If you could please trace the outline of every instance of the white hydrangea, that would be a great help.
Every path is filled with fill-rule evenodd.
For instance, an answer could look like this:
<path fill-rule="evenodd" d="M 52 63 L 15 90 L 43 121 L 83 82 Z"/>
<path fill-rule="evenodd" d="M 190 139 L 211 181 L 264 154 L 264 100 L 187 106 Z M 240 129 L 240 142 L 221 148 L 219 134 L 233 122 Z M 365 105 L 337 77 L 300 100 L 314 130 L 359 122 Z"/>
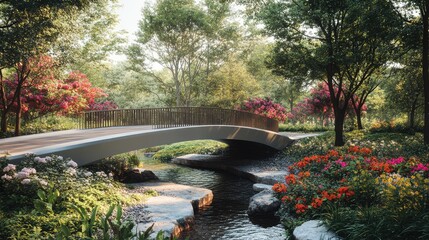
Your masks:
<path fill-rule="evenodd" d="M 86 177 L 91 177 L 93 175 L 92 172 L 85 172 L 84 175 Z"/>
<path fill-rule="evenodd" d="M 7 172 L 16 170 L 16 165 L 10 164 L 7 165 L 7 166 L 3 168 L 3 172 Z"/>
<path fill-rule="evenodd" d="M 102 171 L 97 172 L 95 174 L 99 177 L 107 177 L 106 173 Z"/>
<path fill-rule="evenodd" d="M 12 176 L 5 174 L 0 178 L 7 181 L 9 181 L 13 179 L 13 177 Z"/>
<path fill-rule="evenodd" d="M 78 166 L 78 165 L 75 161 L 71 160 L 67 162 L 67 166 L 74 167 L 72 168 L 77 168 Z"/>
<path fill-rule="evenodd" d="M 27 178 L 25 179 L 24 179 L 20 182 L 25 185 L 32 183 L 31 182 L 31 180 Z"/>

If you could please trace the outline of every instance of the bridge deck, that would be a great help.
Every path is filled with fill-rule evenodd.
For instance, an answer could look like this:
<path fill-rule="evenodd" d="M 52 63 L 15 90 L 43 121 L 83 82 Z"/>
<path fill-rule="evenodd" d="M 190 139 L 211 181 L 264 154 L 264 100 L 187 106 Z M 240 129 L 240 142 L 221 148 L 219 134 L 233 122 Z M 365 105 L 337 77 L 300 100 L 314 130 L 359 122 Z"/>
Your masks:
<path fill-rule="evenodd" d="M 15 137 L 3 139 L 0 139 L 0 153 L 6 153 L 9 155 L 13 155 L 32 152 L 35 149 L 41 148 L 67 143 L 95 138 L 112 135 L 123 133 L 129 133 L 137 131 L 148 130 L 152 130 L 152 126 L 127 126 L 125 127 L 115 127 L 105 128 L 87 129 L 83 130 L 81 129 L 60 131 L 45 133 Z"/>
<path fill-rule="evenodd" d="M 108 156 L 131 151 L 143 148 L 183 141 L 200 139 L 231 140 L 248 141 L 263 144 L 278 149 L 282 149 L 290 144 L 295 139 L 307 136 L 302 134 L 286 133 L 279 134 L 275 132 L 253 128 L 236 126 L 206 125 L 202 126 L 196 126 L 161 129 L 153 129 L 152 126 L 137 126 L 115 127 L 91 129 L 79 130 L 70 130 L 39 134 L 9 138 L 5 139 L 0 139 L 0 153 L 7 153 L 10 160 L 18 160 L 23 159 L 26 153 L 33 153 L 43 156 L 51 154 L 61 155 L 65 157 L 71 157 L 80 164 L 86 164 Z"/>

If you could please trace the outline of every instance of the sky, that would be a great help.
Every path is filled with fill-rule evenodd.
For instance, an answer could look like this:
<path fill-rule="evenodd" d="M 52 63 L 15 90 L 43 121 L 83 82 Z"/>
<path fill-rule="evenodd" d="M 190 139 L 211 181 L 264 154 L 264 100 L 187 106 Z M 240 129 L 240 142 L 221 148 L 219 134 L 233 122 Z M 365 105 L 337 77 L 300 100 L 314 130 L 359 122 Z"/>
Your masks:
<path fill-rule="evenodd" d="M 117 28 L 119 30 L 126 30 L 128 34 L 129 38 L 133 39 L 138 28 L 138 23 L 142 16 L 142 9 L 145 4 L 147 5 L 150 1 L 144 0 L 118 0 L 118 6 L 117 13 L 119 18 L 119 22 Z"/>
<path fill-rule="evenodd" d="M 119 21 L 115 29 L 119 31 L 124 29 L 127 33 L 128 43 L 132 43 L 135 38 L 135 34 L 138 29 L 138 24 L 142 17 L 142 8 L 149 3 L 154 0 L 118 0 L 116 12 Z M 109 57 L 112 62 L 120 62 L 126 60 L 126 56 L 122 54 L 114 54 Z"/>

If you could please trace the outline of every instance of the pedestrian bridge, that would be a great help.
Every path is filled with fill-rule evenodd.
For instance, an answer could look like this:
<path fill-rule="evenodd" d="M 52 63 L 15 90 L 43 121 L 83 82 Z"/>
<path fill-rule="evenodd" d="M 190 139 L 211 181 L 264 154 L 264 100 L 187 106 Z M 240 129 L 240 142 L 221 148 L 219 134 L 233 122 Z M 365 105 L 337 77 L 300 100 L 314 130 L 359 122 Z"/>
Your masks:
<path fill-rule="evenodd" d="M 7 158 L 14 162 L 24 159 L 26 154 L 31 153 L 41 156 L 53 154 L 71 158 L 80 165 L 84 165 L 106 157 L 139 149 L 178 142 L 193 140 L 209 139 L 223 141 L 235 141 L 256 143 L 280 150 L 291 144 L 294 140 L 285 135 L 277 133 L 278 125 L 277 121 L 257 115 L 245 112 L 213 108 L 161 108 L 157 109 L 134 109 L 88 112 L 82 115 L 79 121 L 79 129 L 0 139 L 0 152 L 7 152 Z"/>

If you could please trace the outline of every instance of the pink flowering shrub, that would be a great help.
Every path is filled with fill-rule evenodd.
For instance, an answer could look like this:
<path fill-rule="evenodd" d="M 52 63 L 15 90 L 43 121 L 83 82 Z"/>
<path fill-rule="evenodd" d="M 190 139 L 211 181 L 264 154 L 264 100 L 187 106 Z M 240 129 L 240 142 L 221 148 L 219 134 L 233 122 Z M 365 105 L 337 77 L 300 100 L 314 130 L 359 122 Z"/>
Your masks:
<path fill-rule="evenodd" d="M 255 98 L 247 100 L 240 105 L 237 109 L 240 110 L 245 111 L 264 116 L 274 119 L 280 122 L 284 122 L 287 118 L 286 110 L 282 105 L 278 103 L 274 103 L 270 98 L 266 97 L 267 98 Z"/>

